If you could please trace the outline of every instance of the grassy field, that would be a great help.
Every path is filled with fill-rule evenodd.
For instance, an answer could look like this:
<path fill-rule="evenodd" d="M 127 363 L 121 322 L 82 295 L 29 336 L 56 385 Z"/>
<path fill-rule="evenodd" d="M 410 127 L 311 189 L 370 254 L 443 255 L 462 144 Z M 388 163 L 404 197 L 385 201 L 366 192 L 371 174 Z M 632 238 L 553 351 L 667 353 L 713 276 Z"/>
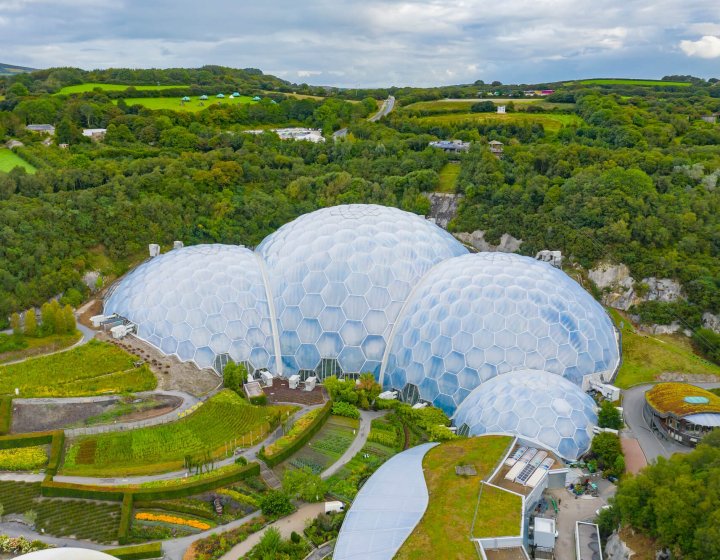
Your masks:
<path fill-rule="evenodd" d="M 544 114 L 519 112 L 502 114 L 492 113 L 455 113 L 418 117 L 418 122 L 425 125 L 451 125 L 468 123 L 474 124 L 497 122 L 527 124 L 531 124 L 535 123 L 542 124 L 546 131 L 553 132 L 559 131 L 563 126 L 581 124 L 582 120 L 579 116 L 568 114 Z"/>
<path fill-rule="evenodd" d="M 439 184 L 437 192 L 446 193 L 455 193 L 457 180 L 461 168 L 459 163 L 451 162 L 445 165 L 441 170 L 439 174 Z"/>
<path fill-rule="evenodd" d="M 196 97 L 191 98 L 190 102 L 181 103 L 180 98 L 176 97 L 150 98 L 130 98 L 124 99 L 128 106 L 136 105 L 140 105 L 152 110 L 167 110 L 191 112 L 196 112 L 201 111 L 219 103 L 232 105 L 237 104 L 248 104 L 257 103 L 247 96 L 242 96 L 234 98 L 227 96 L 223 99 L 219 99 L 212 97 L 205 101 L 201 101 Z M 118 100 L 113 100 L 116 105 Z"/>
<path fill-rule="evenodd" d="M 625 79 L 620 78 L 616 79 L 590 79 L 567 82 L 563 85 L 585 84 L 594 85 L 626 85 L 649 86 L 672 86 L 687 87 L 692 84 L 688 82 L 664 81 L 660 80 Z"/>
<path fill-rule="evenodd" d="M 687 374 L 710 374 L 720 376 L 720 366 L 715 365 L 697 355 L 693 351 L 688 338 L 682 335 L 650 335 L 635 330 L 630 321 L 623 317 L 617 310 L 609 309 L 609 313 L 618 328 L 622 325 L 622 346 L 623 362 L 614 384 L 623 389 L 637 384 L 651 382 L 659 375 L 666 372 L 675 372 Z"/>
<path fill-rule="evenodd" d="M 473 537 L 480 538 L 511 536 L 521 535 L 521 523 L 522 501 L 521 497 L 508 491 L 488 485 L 483 485 L 482 492 L 479 500 L 473 533 Z"/>
<path fill-rule="evenodd" d="M 157 91 L 167 89 L 173 89 L 187 87 L 183 85 L 134 85 L 132 86 L 124 84 L 85 83 L 76 85 L 67 86 L 58 91 L 55 95 L 67 95 L 71 94 L 89 92 L 99 88 L 104 91 L 123 91 L 133 86 L 137 91 Z"/>
<path fill-rule="evenodd" d="M 67 452 L 62 472 L 66 474 L 101 476 L 120 476 L 170 471 L 183 468 L 185 457 L 189 455 L 198 456 L 207 453 L 216 458 L 224 455 L 229 450 L 258 441 L 266 435 L 279 417 L 291 411 L 291 406 L 253 406 L 232 391 L 224 390 L 208 400 L 193 413 L 175 422 L 122 432 L 116 432 L 83 437 L 71 443 Z"/>
<path fill-rule="evenodd" d="M 36 169 L 35 167 L 21 158 L 9 149 L 4 148 L 0 148 L 0 172 L 9 172 L 16 167 L 22 167 L 29 173 L 35 173 Z"/>
<path fill-rule="evenodd" d="M 138 368 L 134 367 L 133 362 L 138 358 L 113 345 L 93 340 L 86 344 L 70 350 L 51 355 L 37 357 L 15 364 L 0 366 L 0 394 L 14 394 L 15 388 L 19 388 L 19 397 L 58 397 L 83 396 L 110 393 L 143 391 L 155 388 L 157 382 L 153 374 L 146 365 Z"/>
<path fill-rule="evenodd" d="M 491 472 L 503 456 L 512 440 L 510 436 L 485 436 L 451 441 L 432 448 L 424 457 L 423 468 L 430 497 L 428 507 L 419 523 L 394 557 L 399 560 L 425 560 L 428 550 L 443 550 L 443 557 L 449 559 L 475 558 L 477 553 L 469 537 L 471 531 L 481 480 Z M 477 471 L 477 476 L 461 477 L 455 474 L 455 466 L 473 464 Z M 481 528 L 476 524 L 476 532 Z"/>
<path fill-rule="evenodd" d="M 511 102 L 517 105 L 527 106 L 530 105 L 542 107 L 544 109 L 562 108 L 567 109 L 571 109 L 575 107 L 575 103 L 555 103 L 549 102 L 536 98 L 512 98 L 504 99 L 496 98 L 492 99 L 473 99 L 469 100 L 459 99 L 438 100 L 432 101 L 418 102 L 402 107 L 401 111 L 408 113 L 415 113 L 419 112 L 439 114 L 457 112 L 470 112 L 471 107 L 481 101 L 491 101 L 497 105 L 506 105 Z"/>
<path fill-rule="evenodd" d="M 288 460 L 277 466 L 277 472 L 281 473 L 288 468 L 296 468 L 309 467 L 318 475 L 340 458 L 354 440 L 356 431 L 360 421 L 333 415 L 327 421 L 316 435 L 299 451 Z"/>
<path fill-rule="evenodd" d="M 57 351 L 68 347 L 77 342 L 82 335 L 79 331 L 73 334 L 51 335 L 44 337 L 23 337 L 24 341 L 27 345 L 23 348 L 0 353 L 0 364 L 39 355 Z"/>

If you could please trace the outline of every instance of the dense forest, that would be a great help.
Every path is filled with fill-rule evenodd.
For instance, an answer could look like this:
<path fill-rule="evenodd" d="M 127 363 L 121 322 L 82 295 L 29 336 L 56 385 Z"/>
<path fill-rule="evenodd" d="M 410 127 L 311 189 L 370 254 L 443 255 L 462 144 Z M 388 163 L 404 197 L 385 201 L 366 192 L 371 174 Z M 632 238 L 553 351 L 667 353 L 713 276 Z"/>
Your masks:
<path fill-rule="evenodd" d="M 651 305 L 639 310 L 648 321 L 669 322 L 678 317 L 696 329 L 704 312 L 720 313 L 720 125 L 707 121 L 720 110 L 719 82 L 676 75 L 654 85 L 569 83 L 504 86 L 498 83 L 423 89 L 342 90 L 291 84 L 253 69 L 237 70 L 212 66 L 199 69 L 139 70 L 115 69 L 88 72 L 67 67 L 0 78 L 0 141 L 17 140 L 14 152 L 37 170 L 32 174 L 19 167 L 0 175 L 0 324 L 14 311 L 38 305 L 70 288 L 85 291 L 82 273 L 93 268 L 113 277 L 144 257 L 147 244 L 222 242 L 254 245 L 279 226 L 301 214 L 326 205 L 354 202 L 376 202 L 426 214 L 431 206 L 425 194 L 439 189 L 441 171 L 451 159 L 459 160 L 460 170 L 453 192 L 464 195 L 449 229 L 454 232 L 485 231 L 487 241 L 496 242 L 504 232 L 523 240 L 521 252 L 529 255 L 546 248 L 562 250 L 568 261 L 587 268 L 602 260 L 627 264 L 636 279 L 651 276 L 679 279 L 688 299 L 673 304 Z M 247 104 L 214 103 L 202 111 L 151 110 L 127 100 L 146 97 L 211 94 L 216 91 L 234 91 L 263 100 Z M 243 129 L 304 125 L 322 129 L 326 143 L 281 141 L 275 134 L 242 134 Z M 474 105 L 433 100 L 491 98 L 495 95 L 518 97 L 507 103 L 508 117 L 500 119 Z M 469 153 L 451 156 L 427 145 L 432 140 L 453 138 L 472 142 Z M 132 89 L 61 94 L 61 88 L 84 83 L 125 84 Z M 381 99 L 395 94 L 399 108 L 378 123 L 366 122 Z M 56 125 L 54 143 L 24 129 L 29 122 Z M 550 87 L 556 92 L 540 100 L 523 99 L 523 90 Z M 82 135 L 82 128 L 107 128 L 105 140 L 95 143 Z M 504 157 L 496 158 L 487 148 L 489 139 L 504 142 Z M 137 90 L 134 85 L 172 85 L 170 90 Z M 331 133 L 347 126 L 348 136 L 334 142 Z"/>

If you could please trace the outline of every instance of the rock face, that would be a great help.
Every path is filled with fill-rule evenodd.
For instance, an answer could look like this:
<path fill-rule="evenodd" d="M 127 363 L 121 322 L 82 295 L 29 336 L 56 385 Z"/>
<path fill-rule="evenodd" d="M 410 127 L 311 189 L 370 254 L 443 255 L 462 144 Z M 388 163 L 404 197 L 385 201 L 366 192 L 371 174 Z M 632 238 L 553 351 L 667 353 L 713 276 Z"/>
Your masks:
<path fill-rule="evenodd" d="M 664 278 L 647 277 L 640 280 L 643 285 L 642 296 L 638 294 L 638 288 L 627 266 L 623 264 L 616 265 L 608 263 L 601 263 L 597 268 L 589 270 L 589 277 L 603 293 L 602 303 L 611 307 L 627 311 L 631 306 L 647 301 L 672 302 L 684 297 L 680 284 L 675 280 Z M 673 333 L 681 328 L 677 327 Z M 658 332 L 654 334 L 665 334 Z"/>
<path fill-rule="evenodd" d="M 703 327 L 714 331 L 715 332 L 720 334 L 720 315 L 715 315 L 709 312 L 705 312 L 702 316 Z"/>
<path fill-rule="evenodd" d="M 621 539 L 618 533 L 614 532 L 608 539 L 605 549 L 605 553 L 604 557 L 608 560 L 628 560 L 635 554 Z"/>
<path fill-rule="evenodd" d="M 429 217 L 434 223 L 446 230 L 449 222 L 456 216 L 459 202 L 463 197 L 463 195 L 443 193 L 427 193 L 426 196 L 430 200 L 431 206 Z"/>
<path fill-rule="evenodd" d="M 97 289 L 97 281 L 100 276 L 100 272 L 96 271 L 87 271 L 83 277 L 83 281 L 89 289 L 93 294 Z"/>
<path fill-rule="evenodd" d="M 517 252 L 522 244 L 522 240 L 514 238 L 512 235 L 506 233 L 502 235 L 499 245 L 493 245 L 487 242 L 484 238 L 484 231 L 477 230 L 471 233 L 458 233 L 454 235 L 462 242 L 470 245 L 479 251 L 486 252 L 506 252 L 510 253 Z"/>

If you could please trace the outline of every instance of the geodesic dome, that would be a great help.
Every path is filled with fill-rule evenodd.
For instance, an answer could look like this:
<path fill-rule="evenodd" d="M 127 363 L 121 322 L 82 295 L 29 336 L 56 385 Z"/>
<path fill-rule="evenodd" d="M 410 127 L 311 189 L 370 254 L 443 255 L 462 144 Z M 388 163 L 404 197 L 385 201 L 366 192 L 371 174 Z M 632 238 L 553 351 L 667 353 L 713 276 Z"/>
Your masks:
<path fill-rule="evenodd" d="M 431 267 L 446 259 L 467 253 L 466 249 L 448 233 L 422 217 L 394 208 L 372 205 L 353 204 L 322 209 L 299 217 L 266 238 L 255 251 L 265 259 L 276 311 L 284 376 L 300 372 L 304 375 L 318 375 L 322 378 L 331 374 L 373 371 L 377 376 L 389 336 L 400 310 L 414 287 Z"/>
<path fill-rule="evenodd" d="M 596 407 L 593 399 L 568 380 L 549 372 L 530 370 L 521 370 L 495 377 L 473 390 L 457 409 L 453 420 L 461 435 L 481 435 L 487 433 L 506 433 L 518 436 L 551 450 L 560 457 L 571 461 L 576 459 L 587 451 L 593 436 L 593 428 L 597 423 Z"/>
<path fill-rule="evenodd" d="M 213 244 L 180 248 L 153 258 L 140 265 L 123 279 L 105 302 L 104 315 L 115 313 L 137 324 L 137 335 L 169 355 L 176 355 L 181 361 L 193 361 L 200 367 L 213 367 L 219 372 L 228 358 L 236 362 L 244 362 L 256 369 L 274 366 L 273 336 L 268 301 L 259 258 L 250 250 L 241 246 Z"/>
<path fill-rule="evenodd" d="M 500 253 L 481 253 L 462 256 L 445 261 L 426 275 L 412 295 L 395 327 L 381 378 L 384 387 L 401 390 L 405 400 L 425 400 L 451 414 L 476 387 L 500 374 L 522 369 L 544 370 L 562 376 L 580 386 L 585 375 L 613 370 L 619 359 L 618 348 L 612 323 L 602 307 L 582 287 L 561 271 L 543 262 L 514 254 Z"/>

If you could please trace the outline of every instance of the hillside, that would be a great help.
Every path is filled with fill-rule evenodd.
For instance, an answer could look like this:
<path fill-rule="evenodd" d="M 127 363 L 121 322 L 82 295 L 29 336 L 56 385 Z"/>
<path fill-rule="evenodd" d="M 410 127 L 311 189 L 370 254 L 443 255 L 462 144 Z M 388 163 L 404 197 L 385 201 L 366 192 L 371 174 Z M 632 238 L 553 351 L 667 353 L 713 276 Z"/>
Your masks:
<path fill-rule="evenodd" d="M 0 62 L 0 76 L 12 76 L 17 74 L 31 72 L 36 70 L 32 68 L 19 66 L 3 63 Z"/>

